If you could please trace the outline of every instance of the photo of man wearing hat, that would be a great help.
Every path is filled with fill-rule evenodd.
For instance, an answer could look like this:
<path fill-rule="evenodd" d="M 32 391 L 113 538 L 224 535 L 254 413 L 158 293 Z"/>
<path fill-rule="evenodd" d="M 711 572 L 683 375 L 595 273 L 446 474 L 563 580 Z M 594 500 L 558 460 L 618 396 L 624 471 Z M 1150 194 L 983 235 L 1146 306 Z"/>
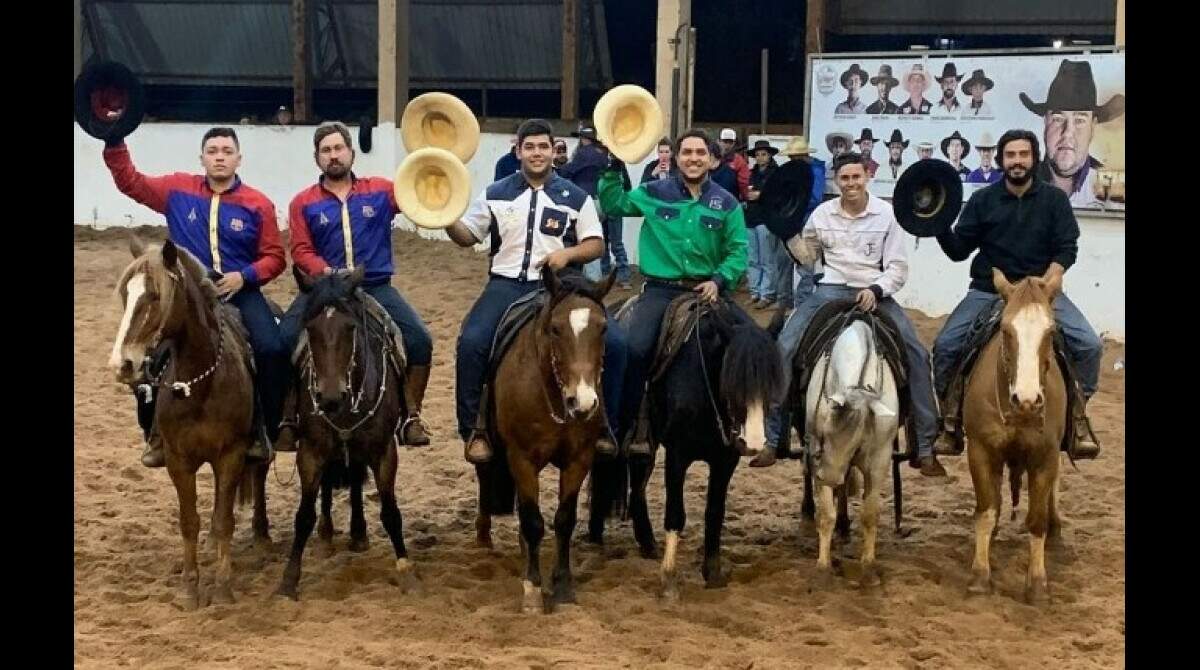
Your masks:
<path fill-rule="evenodd" d="M 900 105 L 899 113 L 911 115 L 918 114 L 929 114 L 932 108 L 932 104 L 924 98 L 924 92 L 929 88 L 929 80 L 922 64 L 914 64 L 904 79 L 905 90 L 909 92 L 909 99 Z"/>
<path fill-rule="evenodd" d="M 908 147 L 910 142 L 904 139 L 900 129 L 894 129 L 886 144 L 889 154 L 888 163 L 880 178 L 887 180 L 897 180 L 906 167 L 903 162 L 903 151 Z"/>
<path fill-rule="evenodd" d="M 879 166 L 878 162 L 874 161 L 872 157 L 873 147 L 875 139 L 870 128 L 864 128 L 859 138 L 854 140 L 854 144 L 859 145 L 859 150 L 864 158 L 864 163 L 867 168 L 868 176 L 874 178 L 876 172 Z"/>
<path fill-rule="evenodd" d="M 962 90 L 972 98 L 962 112 L 961 118 L 993 118 L 993 113 L 990 106 L 985 103 L 983 98 L 985 93 L 994 87 L 994 82 L 985 75 L 983 69 L 975 69 L 970 78 L 963 82 Z"/>
<path fill-rule="evenodd" d="M 996 144 L 989 132 L 984 132 L 975 146 L 980 156 L 980 168 L 972 171 L 965 180 L 968 183 L 983 183 L 988 184 L 1000 181 L 1004 176 L 993 161 Z"/>
<path fill-rule="evenodd" d="M 933 152 L 933 143 L 926 141 L 917 143 L 916 148 L 918 155 L 918 160 L 931 159 Z"/>
<path fill-rule="evenodd" d="M 956 130 L 953 134 L 943 139 L 941 143 L 941 150 L 951 164 L 959 174 L 961 179 L 965 181 L 971 170 L 964 165 L 962 161 L 970 152 L 971 146 L 969 142 Z"/>
<path fill-rule="evenodd" d="M 1045 102 L 1035 103 L 1024 91 L 1019 95 L 1021 102 L 1029 111 L 1044 118 L 1045 158 L 1039 168 L 1039 178 L 1052 183 L 1067 193 L 1073 206 L 1097 207 L 1102 205 L 1094 192 L 1096 169 L 1102 167 L 1101 162 L 1088 154 L 1096 123 L 1104 123 L 1125 113 L 1125 95 L 1116 94 L 1102 105 L 1098 105 L 1097 90 L 1090 63 L 1086 61 L 1070 61 L 1064 59 L 1050 85 Z"/>
<path fill-rule="evenodd" d="M 934 115 L 951 114 L 958 114 L 962 106 L 957 99 L 956 95 L 960 78 L 953 63 L 946 63 L 943 68 L 942 77 L 935 77 L 942 90 L 942 96 L 933 111 Z"/>
<path fill-rule="evenodd" d="M 880 98 L 865 109 L 867 114 L 895 114 L 900 112 L 900 107 L 889 100 L 890 92 L 898 86 L 900 82 L 892 74 L 892 66 L 884 64 L 880 66 L 878 76 L 870 78 L 870 84 L 876 86 Z"/>
<path fill-rule="evenodd" d="M 869 75 L 858 64 L 854 64 L 840 76 L 841 85 L 847 90 L 847 99 L 843 102 L 839 103 L 835 109 L 835 114 L 861 114 L 866 113 L 866 106 L 862 101 L 859 95 L 860 91 L 869 79 Z"/>

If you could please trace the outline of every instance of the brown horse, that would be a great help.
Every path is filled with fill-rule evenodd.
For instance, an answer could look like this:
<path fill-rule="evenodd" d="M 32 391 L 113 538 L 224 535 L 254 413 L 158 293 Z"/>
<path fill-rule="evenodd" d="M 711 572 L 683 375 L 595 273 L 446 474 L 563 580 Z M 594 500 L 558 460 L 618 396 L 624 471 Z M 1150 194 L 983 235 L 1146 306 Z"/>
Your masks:
<path fill-rule="evenodd" d="M 265 502 L 266 464 L 244 467 L 246 453 L 251 444 L 254 406 L 250 347 L 237 310 L 220 302 L 203 266 L 193 255 L 168 240 L 161 246 L 145 245 L 135 236 L 130 243 L 134 261 L 124 270 L 116 288 L 124 311 L 109 363 L 119 382 L 132 385 L 141 380 L 142 361 L 162 344 L 170 348 L 170 359 L 159 378 L 148 380 L 168 392 L 159 393 L 154 418 L 163 439 L 166 464 L 180 502 L 180 528 L 184 542 L 183 605 L 190 610 L 200 605 L 196 544 L 200 524 L 196 509 L 196 471 L 207 462 L 214 472 L 215 494 L 210 539 L 216 537 L 217 565 L 211 602 L 232 603 L 230 544 L 234 526 L 233 505 L 240 485 L 242 503 L 254 492 L 254 535 L 258 542 L 269 541 Z"/>
<path fill-rule="evenodd" d="M 491 515 L 511 513 L 514 483 L 518 505 L 521 545 L 526 557 L 522 609 L 527 613 L 550 611 L 555 603 L 575 602 L 574 584 L 570 563 L 570 541 L 576 524 L 579 489 L 592 467 L 596 443 L 606 427 L 600 385 L 607 315 L 602 300 L 614 284 L 615 272 L 596 285 L 576 273 L 563 272 L 561 278 L 548 268 L 541 272 L 548 299 L 534 320 L 524 326 L 499 364 L 494 381 L 494 455 L 491 462 L 476 467 L 480 477 L 480 513 L 476 523 L 480 545 L 491 546 Z M 553 521 L 558 551 L 551 592 L 542 597 L 539 548 L 544 532 L 544 521 L 538 504 L 540 471 L 551 463 L 559 469 L 559 505 Z"/>
<path fill-rule="evenodd" d="M 1059 288 L 1033 276 L 1011 285 L 1000 271 L 993 270 L 994 285 L 1005 302 L 1000 329 L 984 347 L 970 377 L 964 400 L 963 419 L 968 445 L 968 460 L 976 496 L 975 533 L 976 545 L 969 593 L 989 593 L 992 589 L 988 547 L 998 521 L 1003 466 L 1009 466 L 1015 515 L 1021 475 L 1029 473 L 1029 507 L 1025 523 L 1030 535 L 1030 556 L 1025 588 L 1026 600 L 1039 603 L 1048 599 L 1044 544 L 1048 533 L 1057 538 L 1061 524 L 1055 505 L 1060 449 L 1067 423 L 1067 388 L 1053 351 L 1054 318 L 1052 302 Z"/>

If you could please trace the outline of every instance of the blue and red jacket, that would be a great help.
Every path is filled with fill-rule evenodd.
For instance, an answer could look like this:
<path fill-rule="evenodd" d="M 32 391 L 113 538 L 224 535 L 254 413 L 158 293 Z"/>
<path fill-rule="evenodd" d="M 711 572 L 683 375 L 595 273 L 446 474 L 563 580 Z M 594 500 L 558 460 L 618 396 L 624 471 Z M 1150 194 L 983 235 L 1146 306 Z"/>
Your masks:
<path fill-rule="evenodd" d="M 352 174 L 352 187 L 344 204 L 334 193 L 324 187 L 322 180 L 297 194 L 291 202 L 289 209 L 290 249 L 294 264 L 309 275 L 318 275 L 328 267 L 353 270 L 360 265 L 365 269 L 364 285 L 388 283 L 394 271 L 391 237 L 393 219 L 400 210 L 395 200 L 392 180 L 375 177 L 356 177 Z"/>
<path fill-rule="evenodd" d="M 123 194 L 165 216 L 170 240 L 191 252 L 207 268 L 221 273 L 240 272 L 248 286 L 262 286 L 278 276 L 286 267 L 286 259 L 279 235 L 274 206 L 263 193 L 244 184 L 236 176 L 230 189 L 216 194 L 210 187 L 205 176 L 179 173 L 156 177 L 142 175 L 133 165 L 127 146 L 121 145 L 104 149 L 103 156 L 117 187 Z"/>

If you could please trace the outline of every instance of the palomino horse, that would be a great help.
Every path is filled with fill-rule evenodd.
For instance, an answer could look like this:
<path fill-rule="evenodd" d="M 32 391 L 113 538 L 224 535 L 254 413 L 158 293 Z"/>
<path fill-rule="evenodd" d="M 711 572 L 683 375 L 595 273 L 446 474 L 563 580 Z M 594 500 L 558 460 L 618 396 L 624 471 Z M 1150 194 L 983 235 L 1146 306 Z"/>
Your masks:
<path fill-rule="evenodd" d="M 860 583 L 865 586 L 877 586 L 880 581 L 875 562 L 876 536 L 883 488 L 892 458 L 892 447 L 899 429 L 899 399 L 893 373 L 877 348 L 874 333 L 865 321 L 857 320 L 846 327 L 836 339 L 831 350 L 819 359 L 810 378 L 805 398 L 808 441 L 814 448 L 807 474 L 815 479 L 819 542 L 818 566 L 825 581 L 831 576 L 830 546 L 835 523 L 834 492 L 839 496 L 839 509 L 845 511 L 845 500 L 849 493 L 846 479 L 852 465 L 863 474 L 862 573 Z"/>
<path fill-rule="evenodd" d="M 304 549 L 317 520 L 315 504 L 319 490 L 323 493 L 321 538 L 332 541 L 332 524 L 329 519 L 329 489 L 341 479 L 351 487 L 351 551 L 366 550 L 368 542 L 362 507 L 362 484 L 365 474 L 364 464 L 372 469 L 381 505 L 381 521 L 392 543 L 396 558 L 395 567 L 403 590 L 416 586 L 416 578 L 404 544 L 402 519 L 394 491 L 399 458 L 393 436 L 399 423 L 407 414 L 404 398 L 403 362 L 396 364 L 390 360 L 391 334 L 372 318 L 356 289 L 364 275 L 361 265 L 351 273 L 330 275 L 315 280 L 295 271 L 301 290 L 312 293 L 304 317 L 309 351 L 301 369 L 302 392 L 298 403 L 299 425 L 298 466 L 302 495 L 295 517 L 295 533 L 291 552 L 277 592 L 296 599 Z"/>
<path fill-rule="evenodd" d="M 495 376 L 493 400 L 494 456 L 490 462 L 476 467 L 480 478 L 480 513 L 476 523 L 480 545 L 491 546 L 491 515 L 511 513 L 514 483 L 518 509 L 521 544 L 528 564 L 522 581 L 524 613 L 552 610 L 554 604 L 575 602 L 574 583 L 570 562 L 570 542 L 577 518 L 578 495 L 583 482 L 592 468 L 596 442 L 607 428 L 600 387 L 607 314 L 602 301 L 615 281 L 615 272 L 596 285 L 576 272 L 557 273 L 545 267 L 541 273 L 548 298 L 536 317 L 522 328 L 498 365 Z M 540 472 L 550 463 L 559 469 L 559 505 L 554 517 L 558 561 L 552 575 L 552 590 L 542 596 L 539 548 L 545 529 L 538 501 Z"/>
<path fill-rule="evenodd" d="M 665 466 L 666 503 L 665 518 L 666 538 L 660 573 L 663 597 L 672 601 L 679 599 L 677 564 L 679 535 L 685 525 L 684 482 L 687 470 L 697 460 L 709 464 L 709 474 L 705 514 L 704 555 L 701 571 L 708 588 L 725 587 L 731 574 L 721 566 L 720 545 L 728 488 L 741 456 L 750 452 L 746 445 L 763 445 L 765 412 L 781 390 L 782 376 L 777 348 L 770 335 L 731 302 L 725 301 L 713 306 L 696 303 L 689 337 L 659 378 L 651 382 L 647 394 L 651 444 L 666 447 Z M 654 458 L 634 457 L 628 463 L 628 509 L 642 556 L 649 558 L 658 555 L 645 501 L 645 488 L 654 465 Z M 623 502 L 625 484 L 596 481 L 589 525 L 591 542 L 601 543 L 606 515 Z M 614 481 L 607 465 L 599 470 Z"/>
<path fill-rule="evenodd" d="M 200 522 L 196 510 L 196 472 L 203 463 L 211 464 L 216 488 L 210 536 L 216 538 L 217 566 L 211 601 L 219 603 L 232 603 L 230 546 L 234 523 L 233 507 L 239 484 L 243 503 L 252 490 L 254 499 L 254 534 L 257 542 L 269 541 L 265 502 L 266 464 L 244 467 L 245 455 L 251 444 L 254 406 L 250 348 L 237 310 L 220 302 L 203 266 L 193 255 L 168 240 L 161 246 L 145 245 L 135 236 L 130 243 L 135 260 L 125 269 L 116 287 L 124 311 L 109 362 L 120 383 L 135 384 L 140 380 L 143 361 L 160 346 L 169 346 L 171 355 L 159 378 L 148 380 L 166 391 L 158 395 L 154 418 L 163 440 L 167 467 L 180 501 L 180 527 L 184 542 L 183 605 L 190 610 L 200 605 L 197 542 Z"/>
<path fill-rule="evenodd" d="M 1022 473 L 1029 475 L 1029 507 L 1025 524 L 1030 533 L 1030 556 L 1025 588 L 1026 599 L 1035 603 L 1048 599 L 1044 544 L 1048 533 L 1057 537 L 1061 523 L 1055 508 L 1060 446 L 1067 426 L 1067 394 L 1064 378 L 1054 356 L 1053 337 L 1055 326 L 1052 302 L 1059 288 L 1033 276 L 1011 285 L 999 270 L 993 270 L 994 285 L 1005 302 L 1000 330 L 984 347 L 968 381 L 963 408 L 963 422 L 968 445 L 968 460 L 976 497 L 975 528 L 976 541 L 970 593 L 988 593 L 992 589 L 989 553 L 990 540 L 997 523 L 1001 501 L 1002 467 L 1009 466 L 1015 500 Z"/>

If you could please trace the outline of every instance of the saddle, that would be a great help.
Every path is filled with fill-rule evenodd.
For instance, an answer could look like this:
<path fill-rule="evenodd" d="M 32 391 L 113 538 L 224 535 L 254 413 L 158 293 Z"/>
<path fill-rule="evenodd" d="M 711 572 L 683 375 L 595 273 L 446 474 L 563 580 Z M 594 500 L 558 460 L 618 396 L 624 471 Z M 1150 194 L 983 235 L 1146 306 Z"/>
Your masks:
<path fill-rule="evenodd" d="M 489 418 L 494 410 L 490 390 L 501 362 L 523 328 L 535 319 L 547 302 L 549 294 L 543 287 L 514 301 L 505 311 L 494 335 L 487 366 L 488 367 L 481 393 L 480 404 L 473 429 L 478 434 L 486 435 L 490 443 L 494 446 L 500 443 L 497 436 L 491 432 Z"/>

